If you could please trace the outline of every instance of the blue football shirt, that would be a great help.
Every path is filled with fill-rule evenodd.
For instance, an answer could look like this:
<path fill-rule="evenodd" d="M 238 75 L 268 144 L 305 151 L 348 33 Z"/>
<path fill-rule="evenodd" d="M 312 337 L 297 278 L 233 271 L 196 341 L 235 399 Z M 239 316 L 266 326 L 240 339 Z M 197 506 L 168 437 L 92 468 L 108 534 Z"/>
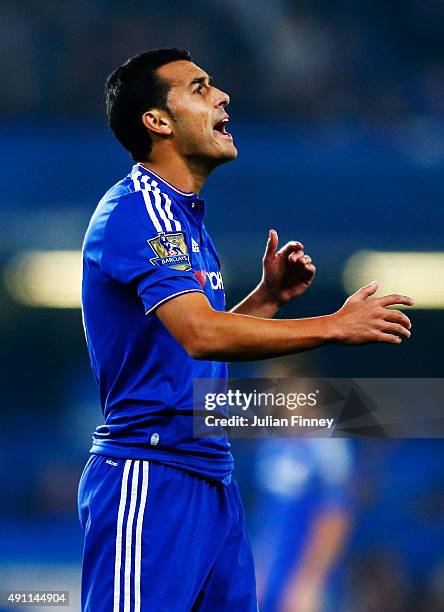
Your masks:
<path fill-rule="evenodd" d="M 100 201 L 91 219 L 83 244 L 82 310 L 86 338 L 93 371 L 98 384 L 105 423 L 97 427 L 90 452 L 115 457 L 154 460 L 229 484 L 233 461 L 226 434 L 222 429 L 219 436 L 193 437 L 193 378 L 227 378 L 227 365 L 222 362 L 193 360 L 169 332 L 156 315 L 156 308 L 167 301 L 190 292 L 204 292 L 214 310 L 225 310 L 225 299 L 219 259 L 204 224 L 205 202 L 195 194 L 182 192 L 137 163 L 129 175 L 112 187 Z"/>
<path fill-rule="evenodd" d="M 292 578 L 294 569 L 300 567 L 310 541 L 313 527 L 320 516 L 327 513 L 351 514 L 354 506 L 353 481 L 354 454 L 351 441 L 343 438 L 308 438 L 266 439 L 258 448 L 258 484 L 259 492 L 255 519 L 257 532 L 256 537 L 257 552 L 263 574 L 264 585 L 262 606 L 264 610 L 272 612 L 279 610 L 279 603 Z M 337 559 L 330 571 L 324 587 L 330 604 L 325 608 L 337 610 L 343 608 L 340 604 L 343 585 L 341 560 Z"/>

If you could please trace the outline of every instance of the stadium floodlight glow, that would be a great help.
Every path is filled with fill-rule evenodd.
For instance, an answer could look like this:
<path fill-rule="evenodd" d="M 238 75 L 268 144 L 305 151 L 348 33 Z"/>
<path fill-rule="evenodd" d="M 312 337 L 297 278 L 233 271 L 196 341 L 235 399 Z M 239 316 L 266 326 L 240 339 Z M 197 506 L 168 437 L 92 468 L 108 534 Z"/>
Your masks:
<path fill-rule="evenodd" d="M 81 252 L 64 250 L 41 251 L 27 251 L 21 252 L 14 256 L 8 264 L 4 273 L 4 280 L 8 292 L 13 299 L 22 304 L 33 307 L 56 308 L 79 308 L 81 303 L 80 297 L 81 275 Z"/>
<path fill-rule="evenodd" d="M 400 293 L 414 298 L 416 302 L 415 308 L 428 309 L 444 309 L 444 252 L 387 252 L 363 250 L 357 252 L 348 259 L 344 268 L 343 283 L 348 293 L 352 293 L 362 286 L 367 284 L 373 280 L 377 280 L 379 284 L 377 295 L 382 295 L 392 293 Z"/>

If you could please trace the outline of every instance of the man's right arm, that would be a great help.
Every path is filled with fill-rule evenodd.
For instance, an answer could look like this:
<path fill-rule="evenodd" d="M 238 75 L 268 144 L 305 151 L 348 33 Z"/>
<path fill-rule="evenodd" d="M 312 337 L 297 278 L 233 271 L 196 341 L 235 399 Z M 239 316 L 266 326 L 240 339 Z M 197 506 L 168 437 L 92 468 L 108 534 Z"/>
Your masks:
<path fill-rule="evenodd" d="M 329 343 L 360 344 L 379 342 L 399 344 L 402 338 L 410 336 L 411 323 L 405 313 L 387 307 L 397 305 L 414 305 L 414 300 L 408 296 L 394 295 L 377 298 L 369 298 L 377 289 L 377 284 L 373 283 L 361 289 L 347 299 L 341 309 L 330 315 L 301 319 L 273 320 L 214 310 L 204 295 L 199 293 L 189 293 L 177 297 L 157 307 L 156 314 L 173 336 L 194 359 L 221 361 L 248 361 L 275 357 L 313 349 Z"/>

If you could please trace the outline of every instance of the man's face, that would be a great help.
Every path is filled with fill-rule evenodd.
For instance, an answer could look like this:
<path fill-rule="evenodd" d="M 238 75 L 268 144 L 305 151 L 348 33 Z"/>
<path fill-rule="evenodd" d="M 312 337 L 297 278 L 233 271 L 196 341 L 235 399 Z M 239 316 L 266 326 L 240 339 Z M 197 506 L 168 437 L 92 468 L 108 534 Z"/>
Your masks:
<path fill-rule="evenodd" d="M 229 102 L 229 96 L 211 84 L 211 79 L 207 73 L 190 61 L 180 60 L 161 66 L 157 71 L 158 76 L 170 84 L 167 101 L 174 118 L 171 124 L 173 137 L 178 151 L 185 156 L 203 160 L 213 167 L 236 158 L 237 150 L 233 143 L 233 137 L 225 130 L 228 118 L 225 108 Z"/>

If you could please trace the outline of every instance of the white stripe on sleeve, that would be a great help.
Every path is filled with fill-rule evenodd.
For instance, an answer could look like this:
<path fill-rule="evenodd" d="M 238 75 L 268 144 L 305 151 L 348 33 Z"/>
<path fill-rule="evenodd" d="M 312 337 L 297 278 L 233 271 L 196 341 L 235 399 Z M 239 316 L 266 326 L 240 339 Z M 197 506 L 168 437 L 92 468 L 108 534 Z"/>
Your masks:
<path fill-rule="evenodd" d="M 169 219 L 165 213 L 162 206 L 161 194 L 156 181 L 151 182 L 151 184 L 147 182 L 148 177 L 143 177 L 143 181 L 150 186 L 150 190 L 153 195 L 156 208 L 160 217 L 163 221 L 165 225 L 166 231 L 172 232 L 172 227 L 171 223 Z"/>
<path fill-rule="evenodd" d="M 131 178 L 133 182 L 135 190 L 137 191 L 141 190 L 141 185 L 139 179 L 139 177 L 143 174 L 139 171 L 135 172 L 131 175 Z"/>
<path fill-rule="evenodd" d="M 171 200 L 167 194 L 163 194 L 166 202 L 165 209 L 167 215 L 170 220 L 174 222 L 176 231 L 180 231 L 181 229 L 181 225 L 179 221 L 175 219 L 171 211 Z"/>
<path fill-rule="evenodd" d="M 157 231 L 160 233 L 165 232 L 161 224 L 157 217 L 153 207 L 149 191 L 142 189 L 141 192 L 143 196 L 145 203 L 146 208 L 152 222 Z"/>
<path fill-rule="evenodd" d="M 139 171 L 132 173 L 131 178 L 134 185 L 135 191 L 141 191 L 149 217 L 155 228 L 159 233 L 164 231 L 160 222 L 156 215 L 148 192 L 152 189 L 147 183 L 147 177 L 141 175 L 143 174 Z M 140 176 L 142 176 L 141 181 L 139 179 Z M 143 187 L 141 183 L 143 181 Z"/>

